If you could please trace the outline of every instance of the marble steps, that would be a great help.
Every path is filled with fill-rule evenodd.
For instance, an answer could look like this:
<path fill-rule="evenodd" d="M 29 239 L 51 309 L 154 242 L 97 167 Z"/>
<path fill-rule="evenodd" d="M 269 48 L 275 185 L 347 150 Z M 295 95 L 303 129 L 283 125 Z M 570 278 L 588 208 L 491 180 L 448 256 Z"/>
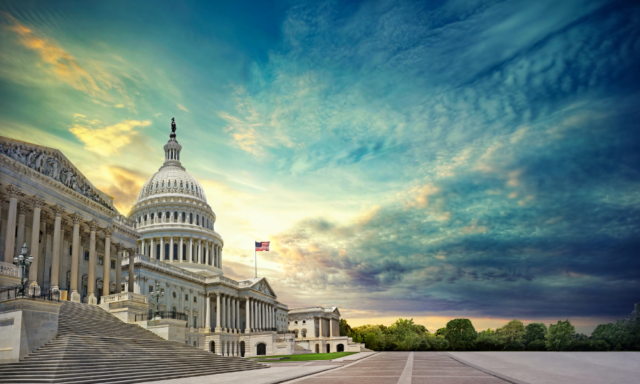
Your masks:
<path fill-rule="evenodd" d="M 60 383 L 77 384 L 100 383 L 133 383 L 269 368 L 266 365 L 236 357 L 225 357 L 216 355 L 180 342 L 168 341 L 134 324 L 126 324 L 98 307 L 83 304 L 64 302 L 59 317 L 59 331 L 56 337 L 38 350 L 22 359 L 19 363 L 0 365 L 0 383 Z"/>

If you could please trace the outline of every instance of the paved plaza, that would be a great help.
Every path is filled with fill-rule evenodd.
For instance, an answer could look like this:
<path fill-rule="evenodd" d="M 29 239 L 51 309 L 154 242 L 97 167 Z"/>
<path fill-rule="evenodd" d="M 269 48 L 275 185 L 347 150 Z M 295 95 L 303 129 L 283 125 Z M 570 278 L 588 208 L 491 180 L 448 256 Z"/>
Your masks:
<path fill-rule="evenodd" d="M 302 384 L 473 384 L 477 383 L 488 384 L 505 384 L 509 382 L 462 363 L 445 353 L 413 352 L 383 352 L 349 365 L 297 380 L 291 381 L 291 383 Z"/>

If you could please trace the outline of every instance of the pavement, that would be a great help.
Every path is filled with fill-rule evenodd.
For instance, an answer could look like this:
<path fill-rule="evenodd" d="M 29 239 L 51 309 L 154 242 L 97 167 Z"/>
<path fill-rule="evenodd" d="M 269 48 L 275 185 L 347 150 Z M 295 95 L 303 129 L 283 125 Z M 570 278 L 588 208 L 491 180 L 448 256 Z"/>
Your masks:
<path fill-rule="evenodd" d="M 430 352 L 382 352 L 344 366 L 288 382 L 286 383 L 307 384 L 478 384 L 506 384 L 510 382 L 467 365 L 444 353 Z"/>
<path fill-rule="evenodd" d="M 275 384 L 279 383 L 314 384 L 517 384 L 600 384 L 604 383 L 635 384 L 640 382 L 640 352 L 393 352 L 363 353 L 365 352 L 330 361 L 284 362 L 269 363 L 270 369 L 248 371 L 152 382 L 156 384 L 203 384 L 207 383 L 226 384 Z"/>
<path fill-rule="evenodd" d="M 635 384 L 640 383 L 640 352 L 448 352 L 451 356 L 473 366 L 511 378 L 514 383 L 543 384 L 559 383 L 568 384 L 600 384 L 605 383 L 628 384 Z"/>

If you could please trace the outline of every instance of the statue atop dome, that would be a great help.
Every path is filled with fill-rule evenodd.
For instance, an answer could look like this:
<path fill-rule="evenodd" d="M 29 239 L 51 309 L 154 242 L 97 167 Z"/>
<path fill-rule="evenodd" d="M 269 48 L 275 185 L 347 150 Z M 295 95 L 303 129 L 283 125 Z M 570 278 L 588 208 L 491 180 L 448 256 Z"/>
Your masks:
<path fill-rule="evenodd" d="M 171 121 L 171 127 L 172 133 L 170 134 L 170 138 L 173 139 L 175 139 L 176 135 L 176 133 L 175 135 L 176 127 L 175 118 L 172 118 Z"/>

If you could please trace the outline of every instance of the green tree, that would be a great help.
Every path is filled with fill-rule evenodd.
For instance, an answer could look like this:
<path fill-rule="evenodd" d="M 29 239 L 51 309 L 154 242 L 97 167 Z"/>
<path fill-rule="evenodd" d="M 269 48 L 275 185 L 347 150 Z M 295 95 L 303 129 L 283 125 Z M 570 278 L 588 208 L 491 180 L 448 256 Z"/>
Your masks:
<path fill-rule="evenodd" d="M 503 339 L 507 345 L 517 343 L 521 343 L 524 335 L 525 335 L 525 329 L 524 325 L 520 320 L 514 319 L 496 331 Z"/>
<path fill-rule="evenodd" d="M 548 350 L 558 351 L 562 351 L 567 349 L 573 340 L 573 336 L 575 332 L 575 327 L 567 320 L 565 321 L 560 321 L 556 324 L 551 324 L 547 333 L 546 338 L 547 339 L 546 344 Z"/>
<path fill-rule="evenodd" d="M 534 341 L 540 340 L 544 341 L 547 333 L 547 328 L 545 324 L 541 323 L 529 323 L 525 328 L 525 333 L 523 337 L 523 342 L 527 345 Z"/>
<path fill-rule="evenodd" d="M 445 336 L 446 332 L 446 328 L 441 328 L 437 330 L 435 334 L 437 336 Z"/>
<path fill-rule="evenodd" d="M 488 330 L 478 333 L 476 340 L 476 350 L 481 351 L 498 351 L 504 349 L 504 343 L 502 338 L 495 332 L 490 329 L 486 329 Z"/>
<path fill-rule="evenodd" d="M 450 348 L 453 350 L 472 350 L 474 347 L 477 333 L 470 320 L 468 319 L 462 319 L 460 318 L 449 321 L 446 326 L 445 337 L 449 343 Z"/>
<path fill-rule="evenodd" d="M 339 330 L 340 336 L 350 336 L 349 334 L 352 328 L 348 324 L 346 319 L 341 319 L 339 323 Z"/>

